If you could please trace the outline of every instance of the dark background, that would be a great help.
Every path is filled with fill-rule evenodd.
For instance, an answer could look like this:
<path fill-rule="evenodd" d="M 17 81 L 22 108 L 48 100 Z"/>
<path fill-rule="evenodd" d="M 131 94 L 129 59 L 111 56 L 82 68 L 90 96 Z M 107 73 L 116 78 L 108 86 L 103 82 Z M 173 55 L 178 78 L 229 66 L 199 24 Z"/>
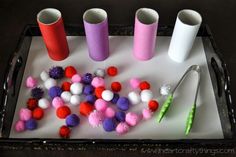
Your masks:
<path fill-rule="evenodd" d="M 236 0 L 0 0 L 0 86 L 2 87 L 5 72 L 10 55 L 11 55 L 16 47 L 19 36 L 21 32 L 26 24 L 36 24 L 36 15 L 42 8 L 53 7 L 59 9 L 62 13 L 65 24 L 82 24 L 82 16 L 85 10 L 90 8 L 97 7 L 105 9 L 108 13 L 109 19 L 109 24 L 133 24 L 135 11 L 141 7 L 147 7 L 155 9 L 159 14 L 160 17 L 159 24 L 164 25 L 173 25 L 175 21 L 177 12 L 182 9 L 187 8 L 193 9 L 199 12 L 203 18 L 203 23 L 208 24 L 211 29 L 216 42 L 226 62 L 231 78 L 231 89 L 234 103 L 236 96 L 236 41 Z M 2 93 L 2 88 L 0 88 L 0 96 Z M 101 155 L 105 155 L 105 153 L 98 153 Z M 29 155 L 27 150 L 25 155 Z M 88 155 L 90 153 L 84 153 L 84 155 Z M 111 153 L 115 155 L 120 155 L 115 153 Z"/>

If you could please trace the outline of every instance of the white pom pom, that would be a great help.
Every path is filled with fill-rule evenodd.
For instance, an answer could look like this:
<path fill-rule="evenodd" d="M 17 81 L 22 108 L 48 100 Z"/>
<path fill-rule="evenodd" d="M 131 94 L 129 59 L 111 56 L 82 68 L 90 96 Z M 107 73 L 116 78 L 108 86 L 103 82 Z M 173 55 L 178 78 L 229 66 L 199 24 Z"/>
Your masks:
<path fill-rule="evenodd" d="M 148 102 L 153 98 L 153 94 L 151 90 L 142 90 L 141 93 L 140 92 L 142 102 Z"/>
<path fill-rule="evenodd" d="M 169 84 L 165 84 L 161 86 L 160 89 L 160 94 L 164 96 L 169 95 L 170 94 L 171 86 Z"/>
<path fill-rule="evenodd" d="M 40 77 L 42 81 L 47 81 L 45 80 L 49 79 L 49 75 L 46 71 L 42 71 L 40 75 Z"/>
<path fill-rule="evenodd" d="M 38 106 L 43 109 L 45 109 L 49 108 L 50 104 L 50 102 L 45 98 L 41 98 L 38 102 Z"/>
<path fill-rule="evenodd" d="M 57 85 L 57 84 L 56 80 L 52 79 L 53 78 L 48 78 L 44 83 L 45 88 L 49 90 L 50 88 Z"/>
<path fill-rule="evenodd" d="M 70 101 L 71 105 L 75 106 L 79 105 L 81 101 L 80 96 L 76 95 L 72 95 Z"/>
<path fill-rule="evenodd" d="M 108 90 L 105 90 L 102 92 L 102 96 L 103 100 L 107 101 L 111 101 L 112 100 L 114 95 L 112 91 Z"/>
<path fill-rule="evenodd" d="M 96 69 L 96 71 L 94 73 L 95 76 L 100 77 L 105 77 L 105 70 L 100 68 Z"/>
<path fill-rule="evenodd" d="M 61 93 L 61 98 L 62 98 L 64 102 L 70 102 L 71 96 L 72 96 L 70 92 L 66 91 L 65 91 Z"/>
<path fill-rule="evenodd" d="M 70 90 L 72 94 L 82 94 L 83 90 L 83 85 L 81 83 L 77 82 L 78 83 L 74 83 L 70 86 Z"/>
<path fill-rule="evenodd" d="M 128 98 L 131 103 L 131 104 L 135 105 L 140 103 L 141 99 L 140 98 L 140 94 L 139 96 L 138 92 L 133 91 L 128 94 Z"/>

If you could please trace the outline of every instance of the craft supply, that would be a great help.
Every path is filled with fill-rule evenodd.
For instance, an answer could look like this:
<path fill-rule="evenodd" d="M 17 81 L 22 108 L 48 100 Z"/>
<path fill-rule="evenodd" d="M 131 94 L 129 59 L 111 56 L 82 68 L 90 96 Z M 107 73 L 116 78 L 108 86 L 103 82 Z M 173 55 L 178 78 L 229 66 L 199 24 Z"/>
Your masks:
<path fill-rule="evenodd" d="M 82 83 L 86 84 L 90 84 L 92 82 L 93 78 L 92 74 L 91 73 L 87 73 L 83 75 L 81 79 Z"/>
<path fill-rule="evenodd" d="M 76 95 L 82 94 L 83 90 L 83 84 L 82 84 L 78 82 L 76 83 L 72 83 L 71 87 L 70 88 L 71 93 L 74 94 L 78 94 Z"/>
<path fill-rule="evenodd" d="M 27 108 L 31 110 L 31 111 L 35 109 L 38 105 L 38 100 L 35 98 L 29 98 L 27 101 Z"/>
<path fill-rule="evenodd" d="M 46 71 L 42 71 L 40 75 L 40 77 L 42 81 L 47 81 L 45 80 L 49 79 L 49 76 L 47 72 Z"/>
<path fill-rule="evenodd" d="M 94 77 L 91 83 L 92 86 L 96 88 L 101 86 L 105 86 L 105 82 L 103 78 L 101 77 Z"/>
<path fill-rule="evenodd" d="M 27 108 L 21 108 L 19 112 L 19 119 L 23 121 L 27 121 L 27 120 L 31 119 L 32 115 L 32 111 Z"/>
<path fill-rule="evenodd" d="M 111 101 L 110 102 L 114 104 L 116 104 L 120 96 L 118 95 L 120 94 L 114 93 L 114 95 Z"/>
<path fill-rule="evenodd" d="M 113 92 L 117 92 L 121 91 L 122 87 L 121 83 L 119 82 L 113 82 L 112 81 L 111 88 Z"/>
<path fill-rule="evenodd" d="M 103 122 L 103 127 L 106 132 L 110 132 L 115 130 L 116 128 L 116 124 L 114 119 L 112 118 L 105 118 Z"/>
<path fill-rule="evenodd" d="M 45 98 L 41 98 L 40 100 L 39 98 L 38 105 L 39 107 L 43 109 L 46 109 L 50 107 L 50 102 Z"/>
<path fill-rule="evenodd" d="M 56 67 L 51 67 L 53 68 L 49 69 L 49 74 L 50 78 L 56 79 L 60 79 L 64 77 L 64 69 L 60 66 L 54 66 Z"/>
<path fill-rule="evenodd" d="M 128 94 L 128 98 L 131 104 L 134 105 L 138 104 L 142 101 L 141 100 L 139 93 L 135 91 L 130 92 Z"/>
<path fill-rule="evenodd" d="M 52 101 L 52 106 L 56 109 L 62 106 L 64 106 L 64 102 L 62 98 L 60 97 L 54 97 Z"/>
<path fill-rule="evenodd" d="M 25 130 L 25 122 L 21 120 L 18 120 L 15 124 L 15 131 L 20 132 L 26 131 Z"/>
<path fill-rule="evenodd" d="M 155 100 L 150 100 L 148 103 L 148 108 L 153 112 L 155 112 L 158 108 L 159 107 L 159 103 Z"/>
<path fill-rule="evenodd" d="M 52 100 L 55 96 L 56 97 L 61 96 L 62 91 L 63 92 L 61 88 L 57 86 L 54 86 L 50 88 L 48 92 L 48 93 Z"/>
<path fill-rule="evenodd" d="M 81 100 L 80 96 L 76 95 L 72 95 L 70 100 L 70 104 L 74 106 L 76 106 L 80 104 Z"/>
<path fill-rule="evenodd" d="M 37 87 L 36 87 L 32 89 L 31 92 L 31 96 L 34 98 L 39 99 L 43 97 L 44 93 L 45 92 L 41 89 L 43 88 Z"/>
<path fill-rule="evenodd" d="M 37 127 L 37 121 L 34 119 L 30 119 L 26 121 L 25 124 L 25 128 L 28 130 L 35 130 Z"/>
<path fill-rule="evenodd" d="M 30 76 L 28 78 L 27 76 L 26 83 L 26 87 L 31 88 L 33 88 L 37 86 L 37 81 L 34 77 Z"/>
<path fill-rule="evenodd" d="M 51 78 L 48 78 L 44 83 L 45 88 L 49 90 L 50 88 L 56 86 L 57 85 L 57 81 Z"/>
<path fill-rule="evenodd" d="M 127 121 L 125 122 L 131 126 L 136 126 L 137 125 L 139 121 L 139 117 L 136 113 L 132 112 L 128 112 L 126 115 L 125 121 Z"/>
<path fill-rule="evenodd" d="M 88 95 L 93 94 L 94 90 L 94 87 L 93 86 L 88 84 L 89 85 L 85 85 L 83 89 L 83 94 Z"/>
<path fill-rule="evenodd" d="M 67 116 L 71 114 L 71 111 L 69 107 L 67 106 L 60 106 L 62 107 L 58 107 L 56 111 L 56 113 L 57 117 L 61 119 L 65 119 Z"/>
<path fill-rule="evenodd" d="M 99 87 L 95 88 L 95 94 L 97 98 L 102 98 L 102 94 L 105 89 L 103 86 L 101 87 Z"/>
<path fill-rule="evenodd" d="M 142 115 L 145 120 L 147 120 L 151 118 L 153 114 L 153 112 L 149 109 L 144 108 L 142 111 Z"/>
<path fill-rule="evenodd" d="M 66 81 L 67 82 L 63 82 L 61 86 L 61 89 L 64 91 L 70 91 L 70 89 L 71 83 Z"/>
<path fill-rule="evenodd" d="M 150 89 L 150 84 L 146 81 L 142 81 L 139 86 L 140 90 Z"/>
<path fill-rule="evenodd" d="M 114 117 L 116 112 L 115 111 L 113 108 L 109 107 L 107 107 L 105 111 L 105 117 L 109 118 L 113 118 Z"/>
<path fill-rule="evenodd" d="M 65 91 L 61 93 L 61 97 L 65 103 L 66 103 L 70 102 L 72 94 L 68 91 Z"/>
<path fill-rule="evenodd" d="M 132 89 L 136 89 L 139 88 L 140 83 L 141 81 L 137 78 L 131 78 L 129 82 Z"/>
<path fill-rule="evenodd" d="M 107 108 L 108 104 L 109 103 L 102 99 L 97 99 L 94 104 L 96 110 L 99 111 L 105 111 Z"/>
<path fill-rule="evenodd" d="M 104 118 L 103 113 L 99 111 L 94 110 L 94 111 L 90 113 L 88 118 L 89 124 L 93 127 L 98 127 L 101 123 L 102 125 L 102 122 Z"/>
<path fill-rule="evenodd" d="M 151 90 L 150 90 L 144 89 L 146 90 L 142 90 L 140 94 L 141 100 L 143 102 L 148 102 L 153 98 L 153 94 Z"/>
<path fill-rule="evenodd" d="M 71 77 L 77 73 L 76 69 L 72 66 L 67 66 L 65 69 L 64 73 L 65 77 L 69 78 L 73 78 Z"/>
<path fill-rule="evenodd" d="M 64 125 L 60 127 L 59 132 L 60 137 L 65 138 L 69 138 L 70 136 L 71 131 L 70 128 L 65 125 Z"/>
<path fill-rule="evenodd" d="M 32 117 L 37 120 L 41 120 L 43 118 L 44 114 L 44 110 L 42 108 L 38 107 L 34 109 L 32 113 Z"/>
<path fill-rule="evenodd" d="M 125 122 L 121 122 L 117 125 L 116 130 L 116 132 L 121 135 L 124 134 L 126 134 L 129 130 L 130 129 L 129 125 Z"/>
<path fill-rule="evenodd" d="M 68 115 L 66 118 L 66 125 L 69 127 L 74 127 L 78 126 L 80 122 L 80 118 L 75 114 L 70 114 L 72 115 Z"/>
<path fill-rule="evenodd" d="M 104 78 L 105 76 L 105 70 L 100 68 L 99 68 L 95 70 L 94 74 L 95 76 Z"/>
<path fill-rule="evenodd" d="M 108 90 L 104 90 L 102 93 L 102 98 L 106 101 L 111 101 L 114 95 L 112 91 Z"/>
<path fill-rule="evenodd" d="M 71 81 L 74 83 L 82 81 L 81 80 L 81 76 L 78 74 L 74 74 L 71 79 Z"/>
<path fill-rule="evenodd" d="M 116 106 L 117 104 L 118 109 L 119 109 L 123 111 L 127 111 L 129 108 L 129 103 L 130 105 L 128 98 L 124 97 L 120 97 L 118 100 Z"/>
<path fill-rule="evenodd" d="M 160 89 L 160 94 L 164 96 L 166 96 L 170 94 L 171 90 L 171 86 L 169 84 L 165 84 L 161 86 Z"/>
<path fill-rule="evenodd" d="M 81 115 L 85 116 L 89 116 L 90 113 L 94 110 L 94 106 L 87 102 L 82 102 L 79 107 L 79 111 Z"/>
<path fill-rule="evenodd" d="M 126 116 L 125 112 L 121 111 L 117 111 L 115 115 L 116 120 L 120 122 L 125 122 L 125 118 Z"/>
<path fill-rule="evenodd" d="M 89 96 L 88 94 L 85 98 L 88 103 L 93 104 L 94 104 L 97 99 L 97 97 L 95 95 L 91 94 Z"/>
<path fill-rule="evenodd" d="M 107 73 L 108 75 L 114 77 L 112 76 L 116 76 L 118 73 L 118 69 L 114 66 L 111 66 L 107 68 Z"/>

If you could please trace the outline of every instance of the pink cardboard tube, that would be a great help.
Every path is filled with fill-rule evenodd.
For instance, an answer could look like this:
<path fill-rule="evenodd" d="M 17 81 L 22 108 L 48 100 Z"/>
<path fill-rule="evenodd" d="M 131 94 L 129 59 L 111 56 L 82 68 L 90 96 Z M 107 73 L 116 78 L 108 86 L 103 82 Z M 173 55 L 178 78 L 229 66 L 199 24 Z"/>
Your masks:
<path fill-rule="evenodd" d="M 157 12 L 155 10 L 147 8 L 141 8 L 136 11 L 135 19 L 134 36 L 134 40 L 133 55 L 139 60 L 147 60 L 151 59 L 154 55 L 155 52 L 156 38 L 158 24 L 159 16 Z"/>

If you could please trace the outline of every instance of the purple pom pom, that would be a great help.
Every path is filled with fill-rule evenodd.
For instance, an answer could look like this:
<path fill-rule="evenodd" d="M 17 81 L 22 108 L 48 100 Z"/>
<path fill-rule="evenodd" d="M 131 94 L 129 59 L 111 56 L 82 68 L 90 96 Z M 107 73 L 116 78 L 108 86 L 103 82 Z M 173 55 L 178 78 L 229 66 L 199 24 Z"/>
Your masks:
<path fill-rule="evenodd" d="M 115 93 L 114 94 L 114 95 L 111 101 L 111 103 L 116 104 L 119 98 L 119 94 Z"/>
<path fill-rule="evenodd" d="M 115 120 L 112 118 L 105 118 L 103 122 L 103 127 L 105 131 L 110 132 L 115 130 L 116 126 Z"/>
<path fill-rule="evenodd" d="M 50 88 L 48 92 L 49 96 L 53 99 L 55 97 L 60 97 L 62 92 L 63 92 L 61 88 L 57 86 L 54 86 Z"/>
<path fill-rule="evenodd" d="M 87 95 L 92 94 L 93 94 L 94 90 L 94 87 L 91 85 L 85 85 L 83 90 L 83 94 Z"/>
<path fill-rule="evenodd" d="M 44 93 L 45 92 L 41 89 L 43 88 L 37 87 L 36 87 L 32 89 L 31 92 L 31 96 L 34 98 L 39 99 L 43 97 Z"/>
<path fill-rule="evenodd" d="M 54 66 L 56 67 L 52 67 L 49 71 L 49 76 L 54 79 L 60 79 L 64 77 L 64 69 L 63 68 L 59 66 Z"/>
<path fill-rule="evenodd" d="M 75 114 L 70 114 L 72 115 L 68 115 L 66 118 L 66 125 L 69 127 L 74 127 L 78 125 L 79 125 L 80 121 L 79 117 Z"/>
<path fill-rule="evenodd" d="M 125 118 L 126 116 L 125 112 L 119 111 L 117 113 L 116 111 L 115 117 L 117 121 L 121 122 L 125 122 Z"/>
<path fill-rule="evenodd" d="M 128 98 L 124 97 L 120 97 L 117 102 L 117 105 L 118 109 L 122 110 L 123 111 L 127 111 L 129 108 L 129 102 Z"/>
<path fill-rule="evenodd" d="M 35 130 L 37 127 L 37 121 L 34 119 L 29 119 L 29 120 L 25 122 L 25 128 L 28 130 Z"/>
<path fill-rule="evenodd" d="M 82 82 L 85 84 L 90 84 L 92 82 L 93 76 L 91 73 L 87 73 L 83 75 L 82 78 Z"/>
<path fill-rule="evenodd" d="M 92 95 L 87 95 L 86 97 L 86 101 L 91 104 L 94 104 L 97 99 L 97 97 L 96 96 L 91 94 Z"/>

